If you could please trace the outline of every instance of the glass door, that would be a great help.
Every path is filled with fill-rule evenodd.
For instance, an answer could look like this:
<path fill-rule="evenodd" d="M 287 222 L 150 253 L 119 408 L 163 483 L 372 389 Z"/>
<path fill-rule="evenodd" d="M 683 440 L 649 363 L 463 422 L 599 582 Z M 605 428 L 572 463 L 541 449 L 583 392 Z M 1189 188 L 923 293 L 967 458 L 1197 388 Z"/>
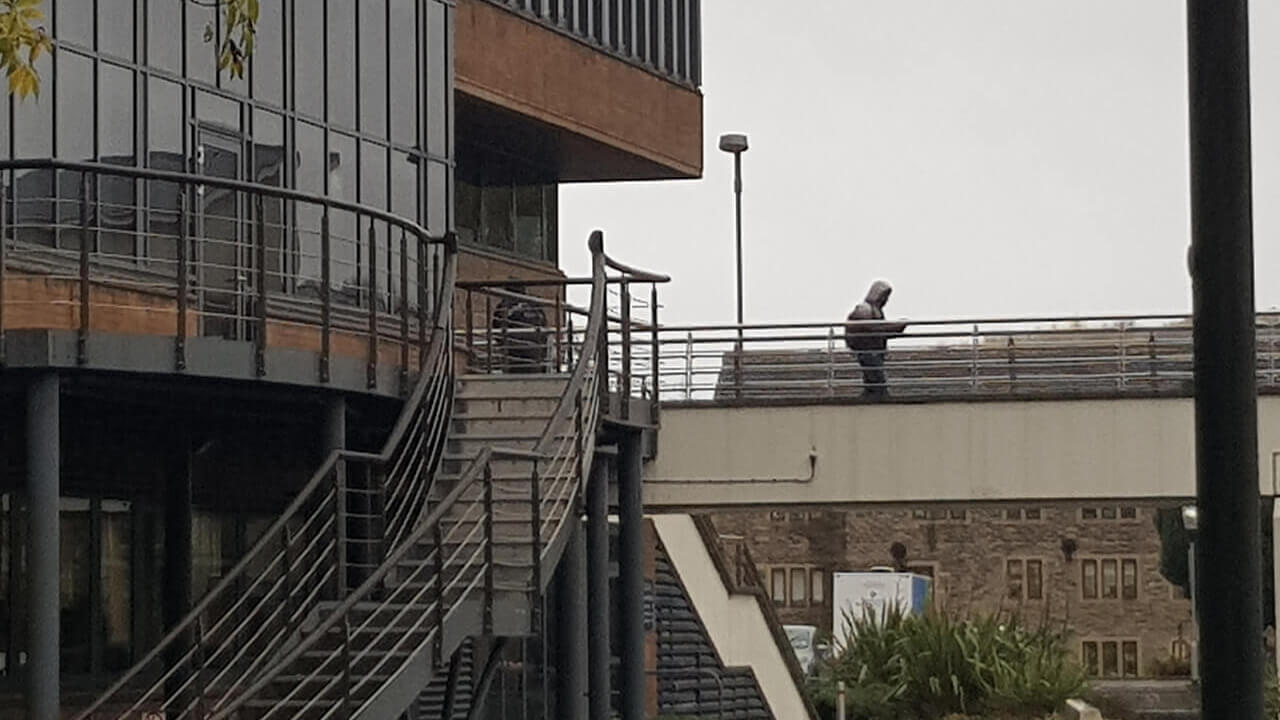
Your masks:
<path fill-rule="evenodd" d="M 197 187 L 195 249 L 198 260 L 198 294 L 202 318 L 202 335 L 236 340 L 247 340 L 253 287 L 252 276 L 252 253 L 249 244 L 246 199 L 238 192 L 210 185 Z M 230 132 L 204 125 L 197 125 L 195 131 L 195 171 L 201 176 L 238 180 L 244 177 L 245 139 Z"/>

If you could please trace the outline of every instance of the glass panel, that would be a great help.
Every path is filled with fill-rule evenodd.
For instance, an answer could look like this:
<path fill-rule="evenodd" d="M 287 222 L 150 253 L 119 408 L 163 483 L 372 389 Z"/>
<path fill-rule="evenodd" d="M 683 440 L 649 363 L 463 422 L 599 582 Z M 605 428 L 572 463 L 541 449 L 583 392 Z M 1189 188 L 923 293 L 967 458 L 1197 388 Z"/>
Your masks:
<path fill-rule="evenodd" d="M 1007 597 L 1020 600 L 1023 596 L 1023 563 L 1019 560 L 1007 560 L 1006 565 Z"/>
<path fill-rule="evenodd" d="M 1137 509 L 1132 506 L 1122 506 L 1119 510 L 1119 517 L 1122 519 L 1136 519 L 1137 515 Z"/>
<path fill-rule="evenodd" d="M 98 151 L 103 162 L 131 166 L 135 165 L 134 82 L 134 71 L 102 61 L 99 66 Z M 99 181 L 98 226 L 103 230 L 99 239 L 99 250 L 104 253 L 121 256 L 132 256 L 136 254 L 137 203 L 136 196 L 136 183 L 133 179 L 117 176 L 104 175 Z"/>
<path fill-rule="evenodd" d="M 363 133 L 382 138 L 387 137 L 387 11 L 386 0 L 360 0 L 358 5 L 359 19 L 359 102 L 360 128 Z"/>
<path fill-rule="evenodd" d="M 963 509 L 950 509 L 948 512 L 948 517 L 953 520 L 965 520 L 967 517 L 967 510 Z"/>
<path fill-rule="evenodd" d="M 1082 579 L 1082 595 L 1084 599 L 1096 599 L 1098 595 L 1097 580 L 1097 562 L 1094 560 L 1083 560 L 1081 565 Z"/>
<path fill-rule="evenodd" d="M 772 598 L 775 604 L 782 606 L 786 604 L 786 582 L 787 578 L 785 569 L 773 569 L 771 572 L 771 578 Z"/>
<path fill-rule="evenodd" d="M 1082 645 L 1082 663 L 1087 674 L 1090 676 L 1097 677 L 1099 670 L 1099 659 L 1098 646 L 1096 642 L 1084 642 Z"/>
<path fill-rule="evenodd" d="M 354 214 L 344 211 L 333 211 L 331 222 L 331 256 L 332 260 L 331 283 L 338 292 L 336 299 L 354 305 L 358 304 L 364 279 L 357 274 L 357 262 L 360 254 L 358 247 L 360 240 Z M 357 201 L 358 171 L 357 144 L 354 138 L 336 133 L 330 133 L 328 196 L 353 202 Z"/>
<path fill-rule="evenodd" d="M 1122 643 L 1123 673 L 1124 677 L 1136 677 L 1139 673 L 1138 652 L 1137 643 L 1132 641 L 1126 641 Z"/>
<path fill-rule="evenodd" d="M 419 66 L 417 50 L 417 16 L 415 0 L 390 0 L 390 79 L 391 83 L 390 106 L 391 137 L 394 143 L 410 147 L 421 147 L 418 132 L 418 84 Z"/>
<path fill-rule="evenodd" d="M 387 209 L 387 149 L 383 146 L 364 141 L 361 145 L 361 160 L 359 198 L 361 204 L 383 209 Z"/>
<path fill-rule="evenodd" d="M 284 33 L 284 2 L 278 1 L 260 3 L 260 12 L 254 53 L 251 58 L 251 73 L 254 97 L 273 104 L 283 106 L 286 40 Z M 299 53 L 303 52 L 300 46 L 313 43 L 298 43 Z"/>
<path fill-rule="evenodd" d="M 1123 596 L 1126 599 L 1136 599 L 1138 595 L 1137 564 L 1136 559 L 1124 559 L 1121 566 L 1122 572 Z"/>
<path fill-rule="evenodd" d="M 174 171 L 186 171 L 187 167 L 184 145 L 186 126 L 184 110 L 184 89 L 180 85 L 153 77 L 149 80 L 147 165 L 152 168 Z M 179 225 L 179 189 L 177 184 L 149 181 L 147 186 L 149 213 L 149 225 L 147 257 L 176 260 Z"/>
<path fill-rule="evenodd" d="M 186 12 L 186 47 L 187 77 L 213 85 L 216 78 L 216 40 L 205 41 L 206 28 L 216 27 L 216 13 L 215 4 L 204 4 L 188 2 L 184 4 Z"/>
<path fill-rule="evenodd" d="M 1042 516 L 1040 508 L 1027 508 L 1024 512 L 1025 519 L 1030 520 L 1040 520 Z"/>
<path fill-rule="evenodd" d="M 327 49 L 328 91 L 327 105 L 329 123 L 354 129 L 356 118 L 355 71 L 357 62 L 355 46 L 355 5 L 349 0 L 329 0 L 327 7 L 326 45 Z"/>
<path fill-rule="evenodd" d="M 1109 520 L 1117 518 L 1117 508 L 1113 506 L 1106 506 L 1101 509 L 1101 518 Z"/>
<path fill-rule="evenodd" d="M 100 51 L 131 60 L 134 56 L 134 37 L 135 17 L 134 0 L 98 0 L 98 47 Z"/>
<path fill-rule="evenodd" d="M 91 58 L 69 51 L 63 51 L 58 54 L 55 94 L 59 111 L 58 116 L 59 156 L 71 160 L 88 160 L 94 158 L 94 141 L 93 112 L 85 112 L 86 108 L 92 109 L 95 105 L 94 64 Z M 19 103 L 19 108 L 32 103 L 28 102 Z"/>
<path fill-rule="evenodd" d="M 543 198 L 540 185 L 524 185 L 515 188 L 515 220 L 516 252 L 522 256 L 540 260 L 545 257 L 546 239 L 543 230 Z"/>
<path fill-rule="evenodd" d="M 1081 518 L 1084 520 L 1093 520 L 1097 519 L 1097 508 L 1089 507 L 1081 508 Z"/>
<path fill-rule="evenodd" d="M 147 23 L 147 63 L 152 66 L 165 69 L 175 73 L 182 73 L 182 45 L 183 39 L 182 4 L 175 2 L 149 2 L 146 9 Z"/>
<path fill-rule="evenodd" d="M 793 568 L 791 572 L 790 600 L 792 605 L 801 606 L 806 603 L 806 594 L 808 582 L 807 575 L 807 571 L 803 568 Z"/>
<path fill-rule="evenodd" d="M 318 298 L 321 279 L 321 238 L 322 208 L 312 203 L 301 202 L 296 205 L 297 239 L 295 262 L 298 286 L 297 292 Z M 325 152 L 325 138 L 323 129 L 307 123 L 298 122 L 295 131 L 295 149 L 297 158 L 296 185 L 299 190 L 316 194 L 325 194 L 329 168 Z"/>
<path fill-rule="evenodd" d="M 1102 572 L 1102 598 L 1118 598 L 1117 560 L 1113 559 L 1101 560 Z"/>
<path fill-rule="evenodd" d="M 1118 651 L 1117 643 L 1112 641 L 1102 643 L 1102 673 L 1104 677 L 1115 677 L 1119 674 Z"/>
<path fill-rule="evenodd" d="M 466 243 L 478 243 L 479 239 L 481 197 L 481 190 L 476 185 L 461 179 L 457 179 L 456 204 L 455 210 L 456 226 L 459 241 Z"/>
<path fill-rule="evenodd" d="M 91 605 L 92 542 L 91 533 L 90 504 L 87 499 L 61 498 L 60 506 L 60 593 L 61 664 L 63 673 L 88 673 L 91 668 L 91 642 L 93 609 Z"/>
<path fill-rule="evenodd" d="M 234 560 L 224 553 L 224 546 L 231 541 L 234 536 L 233 528 L 229 526 L 226 518 L 212 512 L 194 511 L 192 515 L 191 559 L 192 565 L 192 599 L 201 598 L 219 580 L 226 565 Z"/>
<path fill-rule="evenodd" d="M 416 221 L 419 196 L 419 187 L 417 158 L 398 151 L 391 151 L 391 211 L 398 216 Z M 408 254 L 409 292 L 408 301 L 411 308 L 417 307 L 419 270 L 418 263 L 418 237 L 411 233 L 403 238 L 403 244 Z M 392 239 L 398 251 L 401 246 L 404 231 L 401 227 L 392 230 Z"/>
<path fill-rule="evenodd" d="M 482 187 L 482 213 L 481 244 L 490 247 L 509 251 L 514 249 L 512 234 L 513 192 L 511 186 L 497 185 Z"/>
<path fill-rule="evenodd" d="M 446 9 L 443 3 L 432 1 L 425 3 L 426 15 L 425 82 L 424 99 L 427 128 L 427 149 L 429 154 L 438 157 L 448 156 L 448 141 L 447 110 L 452 101 L 448 94 L 450 70 L 448 60 Z"/>
<path fill-rule="evenodd" d="M 315 40 L 325 37 L 323 0 L 294 0 L 294 37 L 312 40 L 294 43 L 294 103 L 297 111 L 318 118 L 323 118 L 325 109 L 324 44 Z"/>
<path fill-rule="evenodd" d="M 825 586 L 824 571 L 817 569 L 813 569 L 810 574 L 811 586 L 811 599 L 814 604 L 822 604 L 825 600 Z"/>
<path fill-rule="evenodd" d="M 104 670 L 125 670 L 130 666 L 132 644 L 131 599 L 131 506 L 128 502 L 102 501 L 100 586 L 101 590 L 101 610 L 103 617 L 103 636 L 100 640 L 104 649 L 103 654 Z"/>
<path fill-rule="evenodd" d="M 90 49 L 94 48 L 94 29 L 93 4 L 84 0 L 58 0 L 55 5 L 54 19 L 55 17 L 54 34 L 59 41 L 70 41 Z"/>
<path fill-rule="evenodd" d="M 387 149 L 383 146 L 363 141 L 360 156 L 360 202 L 364 205 L 383 209 L 387 208 Z M 399 260 L 398 246 L 394 254 L 388 253 L 388 230 L 384 222 L 373 222 L 372 226 L 376 235 L 375 246 L 372 257 L 365 256 L 364 264 L 376 269 L 380 307 L 391 307 L 382 301 L 398 296 Z M 360 228 L 364 252 L 369 253 L 368 238 L 370 223 L 366 217 Z"/>
<path fill-rule="evenodd" d="M 1038 560 L 1028 560 L 1026 564 L 1027 578 L 1027 598 L 1034 600 L 1042 599 L 1043 591 L 1042 562 Z"/>
<path fill-rule="evenodd" d="M 280 115 L 265 110 L 255 110 L 253 117 L 252 167 L 254 180 L 263 185 L 279 187 L 284 186 L 285 176 L 284 120 Z M 285 239 L 285 203 L 279 198 L 263 195 L 262 200 L 265 233 L 268 287 L 272 291 L 287 291 L 289 287 L 286 281 L 286 265 L 283 254 Z"/>
<path fill-rule="evenodd" d="M 439 236 L 444 234 L 447 229 L 448 185 L 450 172 L 445 164 L 431 159 L 427 164 L 428 175 L 427 180 L 427 214 L 425 226 L 434 235 Z"/>
<path fill-rule="evenodd" d="M 207 125 L 212 124 L 226 130 L 229 135 L 239 135 L 241 129 L 240 102 L 220 95 L 202 91 L 196 91 L 195 114 L 197 118 Z"/>
<path fill-rule="evenodd" d="M 1006 508 L 1003 512 L 1003 518 L 1007 521 L 1017 521 L 1022 519 L 1022 513 L 1021 509 L 1013 508 Z"/>

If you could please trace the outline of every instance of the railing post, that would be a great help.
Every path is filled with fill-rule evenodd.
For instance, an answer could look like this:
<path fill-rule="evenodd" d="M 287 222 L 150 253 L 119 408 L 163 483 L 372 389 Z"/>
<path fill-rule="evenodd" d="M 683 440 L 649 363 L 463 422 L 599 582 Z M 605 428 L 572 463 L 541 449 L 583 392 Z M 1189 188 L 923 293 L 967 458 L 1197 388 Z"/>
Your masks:
<path fill-rule="evenodd" d="M 1119 353 L 1119 387 L 1122 389 L 1127 386 L 1127 322 L 1121 321 L 1120 326 Z"/>
<path fill-rule="evenodd" d="M 335 498 L 335 562 L 338 590 L 335 597 L 340 598 L 346 595 L 349 587 L 348 582 L 347 541 L 348 504 L 345 461 L 339 457 L 334 466 Z"/>
<path fill-rule="evenodd" d="M 268 301 L 266 236 L 265 223 L 265 209 L 263 195 L 259 193 L 255 197 L 255 220 L 254 245 L 256 272 L 257 308 L 256 306 L 257 331 L 255 341 L 255 362 L 257 377 L 263 377 L 266 373 L 265 353 L 268 341 Z"/>
<path fill-rule="evenodd" d="M 828 396 L 834 396 L 835 362 L 834 351 L 835 353 L 835 333 L 834 328 L 828 328 L 827 347 L 826 389 Z"/>
<path fill-rule="evenodd" d="M 7 358 L 5 343 L 6 339 L 5 318 L 5 296 L 6 252 L 8 241 L 8 220 L 7 216 L 8 202 L 8 188 L 7 181 L 0 176 L 0 368 L 5 367 Z"/>
<path fill-rule="evenodd" d="M 484 526 L 485 547 L 484 551 L 485 573 L 484 581 L 485 591 L 485 597 L 483 613 L 483 626 L 485 635 L 492 635 L 495 598 L 494 556 L 493 481 L 491 463 L 486 461 L 483 476 L 484 480 L 483 499 L 485 509 Z"/>
<path fill-rule="evenodd" d="M 368 233 L 369 252 L 368 325 L 368 356 L 366 374 L 367 387 L 371 389 L 375 388 L 377 384 L 378 352 L 379 343 L 378 332 L 378 286 L 377 282 L 378 266 L 376 227 L 374 218 L 370 218 Z"/>
<path fill-rule="evenodd" d="M 87 364 L 87 338 L 90 326 L 90 254 L 91 250 L 89 197 L 91 185 L 89 172 L 81 171 L 81 200 L 80 209 L 81 239 L 79 255 L 79 276 L 80 314 L 77 341 L 77 364 L 82 365 Z"/>
<path fill-rule="evenodd" d="M 531 550 L 533 565 L 533 586 L 530 598 L 531 603 L 531 629 L 537 629 L 541 618 L 540 601 L 542 590 L 542 539 L 541 535 L 542 527 L 542 517 L 541 506 L 542 496 L 540 484 L 539 461 L 534 458 L 532 471 L 530 488 L 531 510 Z"/>
<path fill-rule="evenodd" d="M 473 362 L 476 358 L 474 331 L 473 304 L 473 290 L 469 287 L 464 290 L 465 336 L 465 341 L 468 356 Z"/>
<path fill-rule="evenodd" d="M 620 414 L 623 421 L 630 418 L 631 374 L 631 302 L 629 282 L 625 277 L 621 280 L 620 288 L 621 337 L 622 341 L 620 383 Z"/>
<path fill-rule="evenodd" d="M 686 401 L 691 400 L 693 387 L 693 335 L 691 331 L 687 333 L 685 349 L 685 388 L 684 395 Z"/>
<path fill-rule="evenodd" d="M 653 420 L 656 421 L 660 408 L 660 344 L 658 296 L 657 283 L 651 283 L 650 304 L 651 342 L 651 388 L 653 403 Z"/>
<path fill-rule="evenodd" d="M 187 328 L 189 308 L 189 276 L 188 199 L 188 189 L 184 182 L 180 187 L 178 194 L 179 216 L 176 255 L 176 292 L 177 314 L 175 349 L 175 369 L 180 372 L 186 369 Z"/>
<path fill-rule="evenodd" d="M 1016 350 L 1014 337 L 1010 336 L 1007 341 L 1007 354 L 1009 387 L 1009 393 L 1015 392 L 1015 388 L 1017 376 L 1015 365 L 1016 361 Z"/>
<path fill-rule="evenodd" d="M 433 529 L 433 541 L 436 552 L 436 579 L 437 595 L 435 608 L 436 622 L 436 636 L 433 645 L 433 652 L 436 668 L 442 663 L 444 658 L 444 625 L 446 610 L 445 565 L 445 548 L 443 542 L 442 521 L 437 521 Z"/>
<path fill-rule="evenodd" d="M 573 314 L 569 312 L 567 319 L 567 330 L 568 336 L 566 364 L 571 368 L 574 364 L 574 338 L 575 340 L 574 329 Z"/>
<path fill-rule="evenodd" d="M 562 324 L 563 320 L 562 315 L 563 311 L 562 306 L 562 294 L 566 289 L 560 288 L 555 293 L 553 309 L 554 319 L 554 367 L 548 370 L 550 372 L 558 372 L 562 366 Z"/>
<path fill-rule="evenodd" d="M 401 227 L 400 248 L 400 336 L 401 345 L 399 381 L 400 385 L 400 394 L 405 395 L 408 391 L 408 375 L 410 338 L 409 333 L 409 291 L 408 242 L 407 232 Z"/>
<path fill-rule="evenodd" d="M 493 332 L 492 304 L 490 295 L 487 292 L 484 296 L 484 325 L 485 329 L 484 338 L 486 347 L 485 360 L 485 368 L 487 373 L 492 374 L 494 369 L 493 354 L 493 340 L 492 336 Z"/>
<path fill-rule="evenodd" d="M 332 247 L 330 225 L 330 206 L 326 204 L 322 207 L 321 226 L 321 339 L 320 382 L 327 383 L 330 379 L 330 371 L 332 343 L 332 304 L 331 281 L 331 259 Z"/>
<path fill-rule="evenodd" d="M 1149 374 L 1152 379 L 1156 378 L 1158 373 L 1157 353 L 1155 333 L 1154 330 L 1149 333 L 1148 344 Z"/>
<path fill-rule="evenodd" d="M 971 354 L 970 383 L 971 389 L 976 391 L 979 373 L 980 356 L 979 331 L 979 326 L 975 323 L 972 327 L 971 344 L 972 349 Z"/>

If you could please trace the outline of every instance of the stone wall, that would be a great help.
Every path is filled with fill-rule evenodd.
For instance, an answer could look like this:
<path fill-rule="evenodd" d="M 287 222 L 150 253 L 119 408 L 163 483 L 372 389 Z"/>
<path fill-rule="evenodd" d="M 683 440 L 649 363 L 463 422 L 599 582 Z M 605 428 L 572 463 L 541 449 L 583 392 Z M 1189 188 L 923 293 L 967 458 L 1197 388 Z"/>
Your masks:
<path fill-rule="evenodd" d="M 785 589 L 786 602 L 777 603 L 784 623 L 816 625 L 828 633 L 832 627 L 831 573 L 896 565 L 891 549 L 896 542 L 905 548 L 905 566 L 934 576 L 935 602 L 951 612 L 1014 611 L 1031 623 L 1047 619 L 1068 624 L 1077 653 L 1084 641 L 1138 642 L 1138 674 L 1151 675 L 1153 662 L 1169 658 L 1178 637 L 1191 639 L 1190 601 L 1159 574 L 1160 543 L 1153 521 L 1157 503 L 1089 503 L 991 504 L 973 503 L 907 507 L 867 506 L 817 510 L 733 512 L 712 516 L 721 534 L 743 536 L 773 596 Z M 1104 598 L 1103 559 L 1116 559 L 1115 598 Z M 1096 562 L 1099 598 L 1085 598 L 1083 567 Z M 1012 597 L 1007 561 L 1022 560 L 1021 592 Z M 1028 560 L 1039 561 L 1041 579 L 1037 593 L 1026 569 Z M 1124 583 L 1121 560 L 1136 561 L 1136 582 Z M 772 587 L 779 577 L 773 570 L 786 568 L 787 587 Z M 807 576 L 809 585 L 798 594 L 791 582 Z M 1064 543 L 1076 546 L 1068 559 L 1064 553 Z"/>

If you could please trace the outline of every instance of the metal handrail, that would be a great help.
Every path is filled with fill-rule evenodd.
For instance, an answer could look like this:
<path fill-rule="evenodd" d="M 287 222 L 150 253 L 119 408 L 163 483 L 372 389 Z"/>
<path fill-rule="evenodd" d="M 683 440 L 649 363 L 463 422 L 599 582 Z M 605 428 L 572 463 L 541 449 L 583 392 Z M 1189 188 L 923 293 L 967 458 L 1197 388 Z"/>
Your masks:
<path fill-rule="evenodd" d="M 347 549 L 339 543 L 338 529 L 344 522 L 346 463 L 361 463 L 371 469 L 388 464 L 403 445 L 413 417 L 419 415 L 425 399 L 445 393 L 450 402 L 433 403 L 431 416 L 419 417 L 419 429 L 446 426 L 451 409 L 452 390 L 450 328 L 452 313 L 452 282 L 456 275 L 456 252 L 452 243 L 446 245 L 444 281 L 440 285 L 441 296 L 437 299 L 431 355 L 424 367 L 445 369 L 443 373 L 423 371 L 382 451 L 374 455 L 335 449 L 285 509 L 240 561 L 147 653 L 87 708 L 76 715 L 76 720 L 86 720 L 115 699 L 163 655 L 181 653 L 167 668 L 159 680 L 152 682 L 128 708 L 115 717 L 124 718 L 150 702 L 154 693 L 161 693 L 160 705 L 166 707 L 186 692 L 196 696 L 192 703 L 178 711 L 179 718 L 195 710 L 207 692 L 187 689 L 200 677 L 195 671 L 171 694 L 164 687 L 183 674 L 181 667 L 199 653 L 217 655 L 222 648 L 205 648 L 200 637 L 204 614 L 226 597 L 236 597 L 231 612 L 244 605 L 247 595 L 237 591 L 241 583 L 249 579 L 251 588 L 264 580 L 265 575 L 250 579 L 251 568 L 267 557 L 271 566 L 283 556 L 285 563 L 281 577 L 287 583 L 292 569 L 308 558 L 309 548 L 289 563 L 290 522 L 302 518 L 304 529 L 320 515 L 332 513 L 335 573 L 341 577 Z M 327 582 L 315 583 L 290 621 L 268 645 L 277 649 L 296 628 L 296 620 L 311 603 Z M 419 471 L 430 475 L 444 447 L 442 442 Z M 319 506 L 304 517 L 303 510 L 324 492 Z M 250 614 L 263 612 L 264 602 L 248 610 Z M 260 657 L 248 669 L 253 669 L 268 658 Z M 271 549 L 284 539 L 283 551 Z M 332 509 L 327 499 L 331 494 L 334 498 Z M 346 592 L 340 586 L 334 594 Z M 264 601 L 273 595 L 269 590 Z M 319 566 L 317 559 L 309 564 Z"/>
<path fill-rule="evenodd" d="M 573 500 L 586 476 L 594 449 L 594 434 L 599 420 L 600 342 L 585 342 L 556 409 L 532 450 L 484 446 L 463 472 L 451 490 L 391 552 L 386 560 L 293 648 L 261 673 L 259 679 L 216 711 L 212 720 L 226 719 L 280 678 L 296 661 L 337 628 L 343 628 L 343 647 L 331 651 L 284 699 L 265 714 L 263 720 L 291 701 L 331 663 L 344 662 L 325 686 L 301 702 L 329 717 L 343 708 L 349 716 L 358 689 L 374 682 L 379 671 L 387 677 L 401 671 L 412 655 L 425 651 L 432 642 L 438 663 L 444 653 L 443 626 L 451 609 L 482 588 L 484 593 L 494 593 L 493 568 L 488 547 L 492 541 L 493 494 L 491 462 L 498 459 L 531 463 L 531 533 L 535 550 L 541 551 L 573 514 Z M 377 652 L 375 667 L 362 674 L 352 672 L 351 622 L 353 613 L 377 593 L 384 593 L 357 630 L 364 630 L 380 614 L 395 613 L 358 652 L 362 658 Z M 591 245 L 595 278 L 586 339 L 602 337 L 605 320 L 604 305 L 605 284 L 602 236 L 593 232 Z M 414 549 L 427 549 L 405 579 L 394 576 Z M 543 559 L 539 551 L 534 562 L 533 595 L 541 593 Z M 478 498 L 467 496 L 479 477 L 484 477 L 484 493 Z M 419 609 L 407 626 L 399 625 L 411 606 Z M 396 651 L 404 655 L 398 666 L 386 667 Z M 341 696 L 326 699 L 339 681 L 342 675 Z M 462 564 L 463 547 L 478 545 Z M 485 528 L 484 540 L 474 542 L 481 523 Z M 384 641 L 393 643 L 392 647 L 374 650 Z M 470 517 L 476 508 L 482 509 L 479 518 Z M 446 558 L 446 546 L 458 546 Z M 447 535 L 441 525 L 454 523 Z"/>
<path fill-rule="evenodd" d="M 1186 392 L 1192 371 L 1192 328 L 1186 315 L 1110 315 L 1066 318 L 1043 317 L 912 321 L 904 332 L 879 335 L 888 342 L 883 364 L 889 396 L 911 400 L 992 394 L 1028 397 L 1051 394 Z M 865 387 L 858 353 L 845 349 L 844 332 L 851 328 L 865 338 L 878 335 L 867 330 L 880 322 L 848 322 L 662 326 L 655 331 L 658 352 L 646 360 L 622 361 L 619 372 L 652 373 L 655 390 L 664 403 L 735 400 L 758 401 L 771 399 L 800 400 L 854 395 Z M 1280 351 L 1280 313 L 1258 313 L 1258 378 L 1265 387 L 1280 385 L 1275 369 Z"/>

